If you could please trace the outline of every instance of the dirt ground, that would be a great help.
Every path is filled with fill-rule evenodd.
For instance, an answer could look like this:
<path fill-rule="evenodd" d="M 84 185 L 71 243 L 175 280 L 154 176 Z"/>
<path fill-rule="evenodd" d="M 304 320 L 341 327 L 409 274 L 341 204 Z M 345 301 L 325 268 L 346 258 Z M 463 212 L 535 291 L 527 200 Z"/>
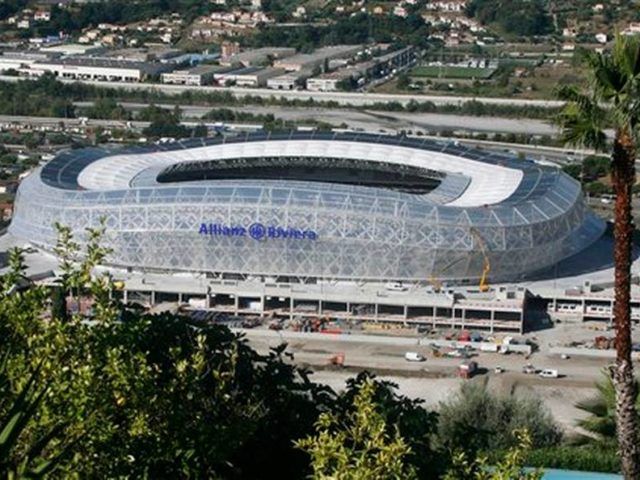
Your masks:
<path fill-rule="evenodd" d="M 397 384 L 399 393 L 409 397 L 422 399 L 426 407 L 437 408 L 438 404 L 456 394 L 462 382 L 467 381 L 456 377 L 456 371 L 461 359 L 434 357 L 426 352 L 427 360 L 421 363 L 407 362 L 404 357 L 407 346 L 372 343 L 356 343 L 340 342 L 333 338 L 320 339 L 291 340 L 288 347 L 295 363 L 309 367 L 314 372 L 311 377 L 314 381 L 326 384 L 338 391 L 344 388 L 346 380 L 363 370 L 371 371 L 381 378 Z M 567 433 L 576 431 L 576 423 L 585 414 L 575 407 L 576 402 L 596 394 L 594 384 L 601 376 L 602 369 L 609 360 L 586 357 L 565 359 L 541 351 L 527 359 L 520 355 L 503 355 L 483 353 L 473 359 L 479 363 L 482 374 L 470 381 L 487 381 L 491 391 L 506 395 L 511 394 L 533 396 L 540 398 Z M 561 373 L 561 379 L 546 379 L 522 373 L 522 366 L 531 362 L 538 368 L 557 368 Z M 280 343 L 280 339 L 264 337 L 258 330 L 247 333 L 251 345 L 262 353 Z M 559 328 L 554 334 L 545 333 L 541 343 L 555 343 L 567 337 L 576 338 L 575 328 Z M 345 368 L 329 367 L 329 357 L 337 352 L 345 353 Z M 495 373 L 494 368 L 499 365 L 505 369 L 505 373 Z M 594 334 L 585 332 L 585 336 Z"/>
<path fill-rule="evenodd" d="M 494 392 L 507 395 L 512 391 L 517 395 L 535 396 L 541 399 L 556 420 L 568 434 L 577 431 L 576 423 L 579 419 L 584 418 L 586 414 L 573 406 L 579 401 L 590 397 L 595 394 L 595 389 L 587 387 L 571 387 L 535 384 L 529 384 L 525 381 L 517 380 L 505 373 L 501 378 L 492 377 L 489 381 L 489 388 Z M 434 378 L 426 378 L 387 376 L 383 376 L 379 378 L 398 384 L 398 392 L 409 397 L 422 399 L 426 408 L 437 408 L 439 403 L 447 400 L 456 394 L 463 380 L 454 377 Z M 316 370 L 312 376 L 312 380 L 325 384 L 337 391 L 343 389 L 348 378 L 352 377 L 354 373 L 345 371 L 327 370 Z"/>

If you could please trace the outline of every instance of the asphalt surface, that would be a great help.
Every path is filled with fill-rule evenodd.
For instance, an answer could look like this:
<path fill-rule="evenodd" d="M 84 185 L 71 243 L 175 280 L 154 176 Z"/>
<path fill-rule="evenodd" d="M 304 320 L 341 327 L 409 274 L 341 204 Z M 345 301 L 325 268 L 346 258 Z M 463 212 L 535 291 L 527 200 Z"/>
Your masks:
<path fill-rule="evenodd" d="M 438 131 L 449 130 L 493 133 L 497 132 L 506 133 L 555 136 L 559 133 L 556 126 L 542 120 L 530 119 L 516 119 L 497 117 L 479 117 L 475 116 L 432 113 L 412 113 L 345 109 L 286 107 L 243 107 L 180 105 L 184 119 L 200 119 L 214 108 L 223 108 L 258 115 L 272 114 L 279 119 L 299 122 L 312 120 L 331 124 L 337 126 L 344 122 L 350 128 L 358 128 L 370 131 L 381 131 L 390 132 L 404 130 L 425 130 Z M 149 104 L 132 102 L 121 102 L 122 106 L 128 110 L 135 112 L 147 107 Z M 90 107 L 94 102 L 76 102 L 75 105 L 82 108 Z M 171 110 L 175 105 L 165 104 L 157 105 Z"/>
<path fill-rule="evenodd" d="M 57 79 L 64 83 L 80 83 L 107 88 L 117 88 L 135 91 L 156 91 L 171 95 L 178 95 L 187 91 L 192 91 L 208 93 L 229 93 L 238 98 L 253 96 L 265 98 L 282 98 L 292 100 L 299 100 L 332 101 L 345 105 L 365 106 L 381 102 L 398 102 L 404 105 L 412 101 L 423 102 L 430 101 L 437 105 L 459 105 L 471 100 L 493 105 L 554 107 L 561 106 L 563 102 L 552 100 L 539 100 L 504 98 L 403 94 L 391 94 L 348 92 L 314 92 L 303 90 L 286 91 L 261 88 L 168 85 L 152 83 L 134 83 L 98 81 Z M 0 76 L 0 81 L 16 82 L 24 79 L 23 77 Z"/>

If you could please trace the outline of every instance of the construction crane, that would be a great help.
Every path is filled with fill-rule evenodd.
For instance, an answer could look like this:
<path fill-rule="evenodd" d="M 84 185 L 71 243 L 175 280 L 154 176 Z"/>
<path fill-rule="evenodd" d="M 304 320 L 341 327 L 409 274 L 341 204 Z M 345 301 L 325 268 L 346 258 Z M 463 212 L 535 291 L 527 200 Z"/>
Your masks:
<path fill-rule="evenodd" d="M 491 268 L 489 258 L 488 259 L 486 244 L 479 232 L 474 227 L 470 227 L 470 231 L 473 236 L 478 242 L 483 259 L 483 267 L 479 283 L 479 290 L 482 292 L 487 292 L 490 287 L 488 281 L 488 276 Z M 452 267 L 463 260 L 465 258 L 456 258 L 440 270 L 437 274 L 433 274 L 428 278 L 428 282 L 433 286 L 435 291 L 438 292 L 442 289 L 442 283 L 439 279 L 440 276 Z"/>
<path fill-rule="evenodd" d="M 428 280 L 431 285 L 433 286 L 435 291 L 438 292 L 442 289 L 442 283 L 438 277 L 440 276 L 451 268 L 458 263 L 465 259 L 461 257 L 453 260 L 442 268 L 437 274 L 437 277 L 435 273 L 430 276 Z"/>
<path fill-rule="evenodd" d="M 487 254 L 485 242 L 482 237 L 477 230 L 473 226 L 469 229 L 471 233 L 478 242 L 483 258 L 483 267 L 480 279 L 479 286 L 479 290 L 482 292 L 487 292 L 490 287 L 488 281 L 488 275 L 491 269 L 490 261 Z"/>

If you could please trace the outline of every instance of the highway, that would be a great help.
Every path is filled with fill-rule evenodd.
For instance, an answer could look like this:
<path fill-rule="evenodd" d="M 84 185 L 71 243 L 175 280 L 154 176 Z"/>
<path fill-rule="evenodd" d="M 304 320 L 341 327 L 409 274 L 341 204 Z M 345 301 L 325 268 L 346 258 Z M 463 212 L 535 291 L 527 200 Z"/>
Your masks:
<path fill-rule="evenodd" d="M 200 119 L 214 108 L 223 108 L 258 115 L 272 114 L 279 119 L 298 122 L 315 120 L 338 126 L 343 122 L 351 128 L 373 131 L 398 132 L 402 130 L 417 130 L 437 132 L 446 130 L 488 133 L 506 133 L 554 136 L 558 134 L 558 127 L 543 120 L 461 115 L 433 113 L 413 113 L 314 107 L 262 107 L 258 106 L 246 107 L 234 107 L 222 106 L 218 107 L 197 105 L 180 105 L 184 119 Z M 123 107 L 133 112 L 146 108 L 150 104 L 134 102 L 119 102 Z M 94 102 L 75 102 L 76 107 L 85 108 L 92 106 Z M 158 106 L 169 109 L 175 108 L 173 104 L 157 104 Z"/>
<path fill-rule="evenodd" d="M 522 152 L 529 157 L 539 160 L 545 160 L 560 164 L 566 163 L 570 154 L 582 156 L 593 154 L 592 150 L 581 150 L 542 146 L 459 138 L 451 138 L 461 144 L 500 151 Z M 106 128 L 127 128 L 142 129 L 149 125 L 150 122 L 96 119 L 91 119 L 86 122 L 78 118 L 40 117 L 0 115 L 0 125 L 24 125 L 37 128 L 57 128 L 62 122 L 67 128 L 89 126 L 98 126 Z M 424 130 L 419 125 L 405 120 L 381 119 L 377 118 L 375 113 L 354 111 L 335 111 L 341 113 L 343 117 L 333 117 L 333 124 L 346 123 L 353 128 L 361 128 L 365 131 L 372 132 L 396 133 L 402 130 Z M 209 107 L 184 107 L 185 117 L 189 118 L 190 111 L 194 116 L 182 123 L 192 126 L 201 123 L 198 119 Z M 294 109 L 290 109 L 288 114 L 280 115 L 280 109 L 275 110 L 271 107 L 263 112 L 273 112 L 278 118 L 299 119 L 310 113 L 290 113 Z M 468 127 L 473 124 L 464 123 L 467 117 L 437 114 L 445 124 L 457 122 Z M 470 121 L 486 122 L 489 127 L 496 122 L 491 119 L 480 117 L 468 117 Z M 326 121 L 331 120 L 331 110 L 322 114 L 327 116 Z M 432 137 L 424 134 L 423 138 L 436 138 L 442 140 L 448 137 Z M 529 122 L 529 120 L 514 120 L 514 127 L 520 122 Z M 255 108 L 251 112 L 256 113 L 263 111 Z M 507 122 L 503 125 L 508 125 L 508 119 L 497 119 Z M 320 119 L 317 115 L 310 118 Z M 455 130 L 466 130 L 460 127 Z M 134 104 L 139 107 L 143 104 Z"/>
<path fill-rule="evenodd" d="M 290 100 L 335 102 L 341 105 L 366 106 L 378 103 L 396 102 L 405 105 L 412 101 L 417 102 L 432 102 L 437 105 L 459 105 L 471 100 L 477 101 L 491 105 L 516 106 L 533 106 L 550 108 L 561 106 L 563 102 L 552 100 L 540 100 L 505 98 L 433 95 L 364 93 L 358 92 L 314 92 L 303 90 L 286 91 L 260 88 L 198 86 L 168 85 L 153 83 L 135 83 L 79 80 L 57 79 L 64 83 L 81 83 L 98 87 L 116 89 L 124 89 L 132 91 L 155 91 L 170 95 L 178 95 L 188 91 L 204 93 L 228 93 L 238 98 L 250 96 L 265 98 L 280 98 Z M 22 80 L 22 77 L 0 76 L 0 81 L 16 82 Z"/>

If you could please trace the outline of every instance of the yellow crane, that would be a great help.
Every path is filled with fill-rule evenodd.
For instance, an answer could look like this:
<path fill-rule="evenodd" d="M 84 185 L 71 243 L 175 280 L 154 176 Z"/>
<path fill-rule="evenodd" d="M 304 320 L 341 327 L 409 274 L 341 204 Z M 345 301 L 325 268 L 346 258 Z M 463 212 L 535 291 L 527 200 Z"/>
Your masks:
<path fill-rule="evenodd" d="M 486 251 L 486 245 L 482 237 L 477 230 L 471 226 L 470 231 L 476 240 L 478 241 L 483 258 L 483 267 L 480 279 L 479 286 L 479 290 L 482 292 L 487 292 L 490 287 L 488 281 L 488 275 L 491 269 L 491 265 Z"/>
<path fill-rule="evenodd" d="M 470 231 L 473 236 L 478 242 L 483 259 L 483 267 L 479 283 L 479 290 L 482 292 L 486 292 L 489 290 L 490 286 L 488 282 L 488 278 L 491 268 L 489 259 L 487 253 L 486 245 L 482 237 L 474 227 L 470 227 Z M 452 267 L 463 260 L 465 258 L 457 258 L 448 264 L 439 271 L 437 275 L 433 274 L 428 278 L 428 282 L 433 286 L 435 291 L 438 292 L 442 289 L 442 283 L 438 277 L 440 276 Z"/>
<path fill-rule="evenodd" d="M 435 291 L 438 292 L 442 289 L 442 283 L 436 275 L 437 274 L 433 274 L 428 279 L 429 283 L 433 286 Z M 447 271 L 452 267 L 463 260 L 465 258 L 457 258 L 452 261 L 446 265 L 438 272 L 438 276 L 440 276 Z"/>

